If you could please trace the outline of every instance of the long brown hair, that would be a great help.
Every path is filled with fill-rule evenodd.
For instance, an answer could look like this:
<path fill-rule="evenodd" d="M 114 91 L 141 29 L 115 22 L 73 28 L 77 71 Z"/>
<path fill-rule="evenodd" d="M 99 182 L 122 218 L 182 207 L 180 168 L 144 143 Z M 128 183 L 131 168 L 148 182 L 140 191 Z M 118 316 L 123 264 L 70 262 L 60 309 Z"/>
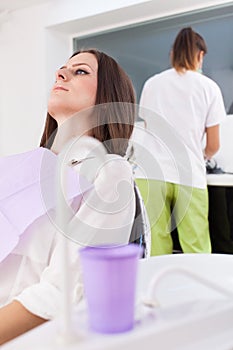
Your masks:
<path fill-rule="evenodd" d="M 205 42 L 201 35 L 197 34 L 191 27 L 187 27 L 180 30 L 175 40 L 172 48 L 171 57 L 171 63 L 174 68 L 180 73 L 183 69 L 188 70 L 196 70 L 197 65 L 198 61 L 198 55 L 202 50 L 206 55 L 207 51 L 207 47 Z"/>
<path fill-rule="evenodd" d="M 136 99 L 133 85 L 129 77 L 116 61 L 111 57 L 106 54 L 95 49 L 84 49 L 74 53 L 70 58 L 71 58 L 81 53 L 91 53 L 96 57 L 98 64 L 98 68 L 97 89 L 95 105 L 100 105 L 95 114 L 95 126 L 92 130 L 92 136 L 104 143 L 109 153 L 113 153 L 121 155 L 125 155 L 128 144 L 128 140 L 132 134 L 135 118 L 135 107 Z M 57 127 L 56 121 L 55 121 L 48 112 L 44 130 L 41 141 L 40 146 L 50 148 L 54 139 Z"/>

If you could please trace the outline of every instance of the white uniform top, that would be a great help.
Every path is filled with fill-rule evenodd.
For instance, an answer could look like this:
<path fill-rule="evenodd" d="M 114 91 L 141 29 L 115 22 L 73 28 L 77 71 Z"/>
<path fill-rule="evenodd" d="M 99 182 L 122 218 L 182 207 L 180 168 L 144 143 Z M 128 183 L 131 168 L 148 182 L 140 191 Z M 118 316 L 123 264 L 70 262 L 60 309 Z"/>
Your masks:
<path fill-rule="evenodd" d="M 29 311 L 45 319 L 51 319 L 58 315 L 60 310 L 62 281 L 61 270 L 61 261 L 62 237 L 48 216 L 44 215 L 33 222 L 21 237 L 19 243 L 12 253 L 0 263 L 0 279 L 1 283 L 0 294 L 0 305 L 2 306 L 17 298 Z M 132 170 L 128 162 L 120 156 L 112 155 L 106 155 L 106 161 L 92 180 L 94 186 L 88 195 L 93 196 L 93 190 L 100 194 L 102 199 L 107 202 L 107 213 L 94 207 L 88 203 L 89 196 L 85 197 L 75 215 L 79 223 L 85 223 L 84 228 L 93 227 L 91 234 L 86 239 L 84 229 L 77 224 L 74 228 L 76 233 L 72 237 L 78 244 L 69 239 L 69 269 L 71 284 L 71 289 L 73 293 L 73 302 L 77 302 L 82 295 L 82 284 L 80 278 L 80 268 L 78 254 L 78 248 L 84 244 L 100 244 L 106 240 L 112 243 L 128 244 L 135 211 L 135 199 L 133 189 Z M 110 206 L 117 201 L 122 195 L 124 199 L 121 211 Z M 125 186 L 121 187 L 121 182 L 127 183 L 128 194 L 125 191 Z M 86 155 L 82 152 L 76 159 L 84 159 Z M 79 171 L 81 165 L 76 165 L 75 170 Z M 94 159 L 89 159 L 90 165 Z M 72 235 L 72 229 L 69 234 Z"/>
<path fill-rule="evenodd" d="M 202 144 L 206 128 L 219 124 L 226 116 L 222 95 L 220 89 L 216 83 L 207 77 L 199 73 L 192 71 L 187 71 L 181 75 L 174 69 L 169 69 L 148 79 L 143 88 L 140 100 L 140 117 L 146 121 L 147 128 L 153 135 L 144 137 L 144 143 L 149 150 L 153 152 L 154 160 L 160 169 L 157 172 L 153 171 L 149 172 L 148 177 L 175 183 L 202 188 L 206 188 L 206 179 L 205 166 L 203 157 Z"/>

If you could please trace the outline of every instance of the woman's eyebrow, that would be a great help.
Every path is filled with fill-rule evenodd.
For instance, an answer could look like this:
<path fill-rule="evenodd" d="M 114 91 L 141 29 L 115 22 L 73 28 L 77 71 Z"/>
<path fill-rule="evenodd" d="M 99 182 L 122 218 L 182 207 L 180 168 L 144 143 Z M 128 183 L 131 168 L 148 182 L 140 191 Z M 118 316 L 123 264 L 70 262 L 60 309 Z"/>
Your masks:
<path fill-rule="evenodd" d="M 89 68 L 93 70 L 93 68 L 88 64 L 84 62 L 85 63 L 77 63 L 72 65 L 72 67 L 75 67 L 81 65 L 85 65 L 89 67 Z"/>
<path fill-rule="evenodd" d="M 89 67 L 89 68 L 93 70 L 91 66 L 88 64 L 84 62 L 85 63 L 77 63 L 72 65 L 72 67 L 80 66 L 81 65 L 85 65 Z M 64 65 L 65 66 L 60 67 L 60 69 L 64 69 L 68 67 Z"/>

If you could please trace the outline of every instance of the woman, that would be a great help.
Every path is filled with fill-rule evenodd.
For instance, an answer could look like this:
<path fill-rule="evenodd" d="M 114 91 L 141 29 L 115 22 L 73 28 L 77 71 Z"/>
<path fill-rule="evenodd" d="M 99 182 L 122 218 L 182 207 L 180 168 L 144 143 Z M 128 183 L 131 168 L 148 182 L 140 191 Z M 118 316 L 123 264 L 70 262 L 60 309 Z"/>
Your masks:
<path fill-rule="evenodd" d="M 55 153 L 59 153 L 70 138 L 76 137 L 80 139 L 75 146 L 69 163 L 79 172 L 89 161 L 91 175 L 86 173 L 89 181 L 93 183 L 93 188 L 76 207 L 75 220 L 76 225 L 72 225 L 69 235 L 76 243 L 69 241 L 69 264 L 74 302 L 77 302 L 83 290 L 79 281 L 79 268 L 77 254 L 77 243 L 110 243 L 123 244 L 128 243 L 135 211 L 133 184 L 131 168 L 124 157 L 133 128 L 135 95 L 131 81 L 123 70 L 112 58 L 101 52 L 92 49 L 77 52 L 73 54 L 66 64 L 56 72 L 56 81 L 51 92 L 48 103 L 48 112 L 45 129 L 42 137 L 41 146 L 49 148 Z M 0 299 L 2 306 L 0 310 L 0 340 L 1 344 L 58 315 L 61 296 L 62 280 L 59 262 L 61 258 L 60 252 L 61 236 L 53 222 L 46 214 L 35 220 L 24 233 L 17 247 L 1 262 L 0 267 L 1 288 Z M 89 153 L 104 144 L 104 164 L 97 168 L 97 173 L 92 170 L 97 167 Z M 99 209 L 98 202 L 92 201 L 97 193 L 105 205 Z M 114 205 L 118 198 L 123 198 L 120 208 L 115 209 Z M 87 227 L 90 231 L 87 239 L 85 235 Z M 98 241 L 97 236 L 103 232 L 102 238 Z M 127 200 L 125 200 L 125 189 L 127 189 Z M 80 142 L 84 134 L 84 142 Z M 128 184 L 121 187 L 121 183 Z"/>
<path fill-rule="evenodd" d="M 211 253 L 211 246 L 208 225 L 208 200 L 205 169 L 205 159 L 211 158 L 219 148 L 219 125 L 225 116 L 225 110 L 221 93 L 216 83 L 207 77 L 201 74 L 204 55 L 207 53 L 206 43 L 200 35 L 189 27 L 181 30 L 178 34 L 172 47 L 171 58 L 172 68 L 151 77 L 147 80 L 143 88 L 140 100 L 141 115 L 150 130 L 154 135 L 154 139 L 151 143 L 151 149 L 162 174 L 156 176 L 155 171 L 153 176 L 148 175 L 149 181 L 142 178 L 136 180 L 146 204 L 151 225 L 152 236 L 151 255 L 171 254 L 173 250 L 173 243 L 171 235 L 171 224 L 174 219 L 178 230 L 179 241 L 184 253 Z M 206 145 L 203 152 L 202 147 L 204 134 L 206 138 Z M 180 148 L 179 142 L 183 144 Z"/>

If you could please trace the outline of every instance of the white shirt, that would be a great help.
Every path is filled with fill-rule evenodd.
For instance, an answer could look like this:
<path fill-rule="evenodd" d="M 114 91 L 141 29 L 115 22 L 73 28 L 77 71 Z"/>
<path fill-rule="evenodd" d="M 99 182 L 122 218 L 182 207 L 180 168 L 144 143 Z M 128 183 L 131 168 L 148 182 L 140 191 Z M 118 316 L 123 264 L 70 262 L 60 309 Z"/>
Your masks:
<path fill-rule="evenodd" d="M 132 168 L 124 158 L 114 155 L 105 155 L 106 161 L 94 176 L 90 176 L 94 185 L 93 189 L 83 199 L 68 228 L 69 242 L 69 270 L 73 302 L 78 302 L 82 294 L 82 284 L 80 274 L 80 266 L 78 254 L 79 247 L 85 244 L 115 243 L 124 244 L 128 243 L 135 211 L 135 200 L 133 190 Z M 17 298 L 29 311 L 45 319 L 51 319 L 59 314 L 62 295 L 61 254 L 63 236 L 58 232 L 50 215 L 44 215 L 33 222 L 21 237 L 19 243 L 10 255 L 0 263 L 0 279 L 1 283 L 0 294 L 0 301 L 1 307 Z M 91 204 L 98 205 L 95 200 L 96 193 L 101 194 L 98 198 L 107 203 L 106 207 L 101 206 L 101 210 Z M 85 159 L 85 150 L 81 150 L 75 159 Z M 75 170 L 80 171 L 83 162 L 75 166 Z M 88 159 L 87 163 L 94 164 L 94 159 Z M 120 201 L 121 197 L 121 208 L 115 203 Z"/>
<path fill-rule="evenodd" d="M 206 128 L 219 124 L 226 116 L 222 95 L 220 89 L 216 83 L 207 77 L 199 73 L 192 71 L 187 71 L 181 75 L 174 69 L 169 69 L 148 79 L 143 88 L 140 100 L 140 115 L 146 122 L 148 131 L 152 133 L 144 137 L 144 147 L 150 150 L 153 154 L 150 158 L 154 157 L 151 163 L 151 171 L 147 171 L 149 178 L 157 179 L 180 184 L 202 188 L 206 188 L 206 176 L 202 148 L 202 142 Z M 152 170 L 153 164 L 156 170 Z"/>

